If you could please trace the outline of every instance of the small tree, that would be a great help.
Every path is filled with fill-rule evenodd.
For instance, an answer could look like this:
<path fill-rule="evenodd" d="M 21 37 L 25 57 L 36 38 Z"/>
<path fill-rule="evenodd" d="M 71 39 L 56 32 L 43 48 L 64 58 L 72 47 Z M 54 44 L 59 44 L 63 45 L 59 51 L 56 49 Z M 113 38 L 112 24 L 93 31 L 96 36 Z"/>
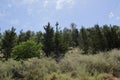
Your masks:
<path fill-rule="evenodd" d="M 41 51 L 41 46 L 42 48 L 41 44 L 40 46 L 35 43 L 34 41 L 30 40 L 28 40 L 28 41 L 20 43 L 20 44 L 14 47 L 12 53 L 12 57 L 17 60 L 21 59 L 25 59 L 33 57 L 35 57 L 39 56 L 39 55 Z"/>

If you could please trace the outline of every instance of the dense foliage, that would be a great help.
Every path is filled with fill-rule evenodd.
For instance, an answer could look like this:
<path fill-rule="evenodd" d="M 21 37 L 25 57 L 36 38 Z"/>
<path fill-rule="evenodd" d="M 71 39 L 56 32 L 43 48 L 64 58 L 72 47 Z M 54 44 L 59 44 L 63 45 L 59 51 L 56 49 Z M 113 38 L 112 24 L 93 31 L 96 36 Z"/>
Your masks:
<path fill-rule="evenodd" d="M 13 28 L 10 30 L 6 30 L 4 34 L 3 35 L 3 39 L 1 41 L 2 43 L 1 48 L 2 46 L 2 51 L 6 60 L 11 56 L 12 49 L 16 44 L 16 39 L 17 37 L 15 32 L 15 28 L 11 27 Z"/>
<path fill-rule="evenodd" d="M 120 26 L 114 25 L 107 25 L 99 26 L 98 24 L 93 26 L 93 27 L 86 28 L 82 26 L 80 29 L 77 29 L 77 25 L 73 23 L 70 25 L 70 29 L 65 27 L 64 29 L 60 29 L 58 21 L 55 25 L 56 29 L 49 23 L 43 27 L 45 31 L 40 31 L 36 32 L 28 30 L 29 31 L 24 32 L 22 29 L 19 33 L 14 30 L 16 30 L 13 26 L 10 30 L 6 30 L 6 31 L 2 33 L 0 31 L 0 79 L 3 80 L 108 80 L 112 80 L 113 78 L 118 79 L 114 77 L 120 77 L 120 49 L 119 51 L 120 45 Z"/>
<path fill-rule="evenodd" d="M 28 41 L 20 43 L 20 44 L 14 47 L 12 53 L 12 57 L 17 60 L 21 59 L 25 59 L 34 57 L 38 57 L 40 54 L 42 45 L 41 47 L 41 45 L 39 46 L 33 41 L 29 41 L 28 39 Z"/>
<path fill-rule="evenodd" d="M 120 47 L 120 26 L 114 25 L 107 25 L 99 26 L 98 24 L 92 27 L 86 28 L 82 26 L 81 29 L 77 29 L 77 25 L 73 23 L 70 25 L 71 29 L 67 28 L 64 28 L 62 31 L 59 27 L 59 23 L 58 22 L 54 25 L 56 26 L 56 30 L 52 27 L 50 23 L 49 23 L 46 25 L 44 27 L 45 32 L 40 32 L 42 31 L 37 32 L 31 31 L 29 30 L 25 32 L 24 33 L 22 29 L 18 35 L 15 31 L 15 28 L 12 27 L 11 30 L 6 30 L 5 32 L 1 33 L 0 34 L 0 53 L 1 53 L 5 56 L 3 56 L 6 60 L 11 57 L 11 56 L 11 52 L 15 53 L 13 54 L 12 55 L 19 55 L 14 51 L 18 51 L 14 49 L 19 49 L 16 47 L 19 47 L 29 40 L 33 41 L 36 43 L 38 43 L 34 46 L 38 46 L 38 44 L 39 44 L 43 45 L 40 49 L 42 50 L 47 57 L 53 57 L 57 58 L 63 56 L 64 56 L 65 52 L 69 49 L 76 47 L 78 47 L 83 50 L 83 54 L 96 54 L 97 52 L 104 51 L 108 51 L 114 49 L 114 48 L 119 49 Z M 22 48 L 21 51 L 18 52 L 22 52 L 21 55 L 21 56 L 25 54 L 22 51 Z M 28 46 L 29 48 L 29 45 L 25 44 L 24 45 L 26 46 L 26 50 Z M 32 54 L 28 52 L 26 56 Z M 35 52 L 34 54 L 36 54 Z M 21 58 L 23 57 L 19 57 Z"/>
<path fill-rule="evenodd" d="M 18 61 L 10 59 L 9 60 L 4 62 L 0 61 L 0 79 L 3 80 L 120 80 L 113 77 L 120 77 L 120 64 L 119 66 L 120 60 L 120 51 L 116 50 L 113 50 L 107 53 L 101 53 L 93 55 L 81 55 L 81 51 L 80 50 L 76 48 L 77 49 L 70 50 L 70 51 L 66 53 L 64 58 L 59 61 L 61 62 L 57 62 L 53 59 L 49 58 L 43 58 L 39 59 L 37 58 L 33 58 L 26 60 L 22 61 Z M 105 55 L 106 54 L 108 55 Z"/>

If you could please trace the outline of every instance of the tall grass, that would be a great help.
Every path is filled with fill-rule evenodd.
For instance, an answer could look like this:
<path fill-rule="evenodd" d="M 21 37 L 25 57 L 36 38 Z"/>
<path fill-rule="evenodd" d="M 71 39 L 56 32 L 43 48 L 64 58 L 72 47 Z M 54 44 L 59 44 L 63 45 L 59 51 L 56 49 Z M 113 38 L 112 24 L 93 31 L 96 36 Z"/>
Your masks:
<path fill-rule="evenodd" d="M 101 53 L 94 55 L 82 55 L 80 50 L 76 49 L 73 50 L 66 53 L 65 57 L 58 62 L 57 62 L 53 59 L 49 58 L 45 58 L 45 57 L 41 59 L 36 58 L 32 58 L 25 61 L 17 61 L 10 59 L 9 60 L 4 62 L 0 61 L 0 80 L 106 80 L 104 79 L 107 73 L 110 73 L 117 77 L 120 77 L 120 51 L 118 50 L 113 50 L 109 52 Z"/>

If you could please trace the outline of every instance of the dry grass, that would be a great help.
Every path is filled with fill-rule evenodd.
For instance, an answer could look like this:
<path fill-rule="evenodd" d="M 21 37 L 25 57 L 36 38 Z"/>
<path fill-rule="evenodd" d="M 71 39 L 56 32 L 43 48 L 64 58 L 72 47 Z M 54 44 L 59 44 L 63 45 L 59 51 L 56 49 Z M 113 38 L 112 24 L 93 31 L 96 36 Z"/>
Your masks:
<path fill-rule="evenodd" d="M 6 62 L 4 62 L 0 61 L 0 80 L 105 80 L 106 76 L 106 74 L 112 74 L 116 79 L 116 77 L 120 77 L 120 51 L 118 50 L 113 50 L 109 52 L 96 54 L 97 55 L 82 55 L 80 50 L 76 48 L 77 49 L 72 50 L 67 53 L 66 54 L 64 58 L 59 61 L 61 62 L 58 63 L 54 60 L 50 58 L 45 58 L 45 57 L 41 59 L 33 58 L 30 59 L 25 61 L 16 61 L 11 59 Z"/>

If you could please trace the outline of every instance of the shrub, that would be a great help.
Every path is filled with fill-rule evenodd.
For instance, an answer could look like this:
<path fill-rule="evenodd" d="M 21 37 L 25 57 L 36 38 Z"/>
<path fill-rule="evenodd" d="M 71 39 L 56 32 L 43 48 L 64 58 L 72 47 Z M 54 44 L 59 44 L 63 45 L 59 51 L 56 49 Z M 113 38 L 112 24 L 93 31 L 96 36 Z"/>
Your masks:
<path fill-rule="evenodd" d="M 112 51 L 105 53 L 101 53 L 93 55 L 83 55 L 76 51 L 72 53 L 67 53 L 64 58 L 59 61 L 61 62 L 56 62 L 54 59 L 48 58 L 45 57 L 40 59 L 36 58 L 30 58 L 26 60 L 22 61 L 24 60 L 18 61 L 10 59 L 9 60 L 4 62 L 0 61 L 0 79 L 5 80 L 105 80 L 106 76 L 110 73 L 117 77 L 119 77 L 120 75 L 120 64 L 119 66 L 120 59 L 119 61 L 120 55 L 120 51 L 116 50 L 112 50 Z"/>
<path fill-rule="evenodd" d="M 38 46 L 35 42 L 30 40 L 31 41 L 23 42 L 20 44 L 14 47 L 12 52 L 12 56 L 13 58 L 18 60 L 21 59 L 27 59 L 32 57 L 36 57 L 40 54 L 41 50 L 41 46 Z"/>

